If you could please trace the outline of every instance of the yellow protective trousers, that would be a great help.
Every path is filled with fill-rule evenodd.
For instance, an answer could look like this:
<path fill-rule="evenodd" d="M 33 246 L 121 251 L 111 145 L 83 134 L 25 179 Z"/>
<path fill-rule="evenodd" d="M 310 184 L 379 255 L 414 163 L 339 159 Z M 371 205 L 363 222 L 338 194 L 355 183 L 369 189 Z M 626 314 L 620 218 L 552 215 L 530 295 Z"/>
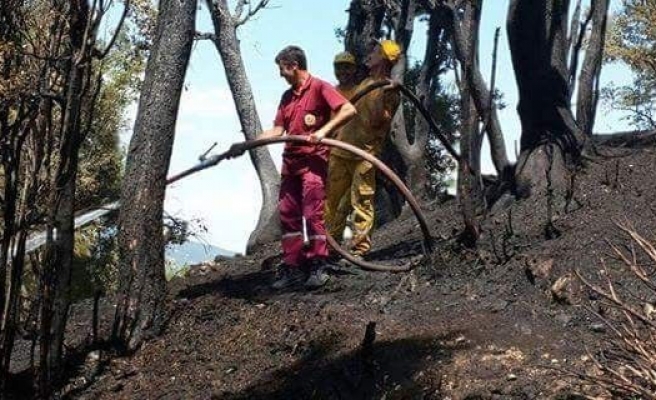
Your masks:
<path fill-rule="evenodd" d="M 329 160 L 327 186 L 327 196 L 325 210 L 326 229 L 337 241 L 341 241 L 348 216 L 352 212 L 352 222 L 354 234 L 350 251 L 354 254 L 365 254 L 371 249 L 370 234 L 374 221 L 375 170 L 370 162 L 359 159 L 348 159 L 332 155 Z M 347 202 L 342 201 L 346 197 Z"/>

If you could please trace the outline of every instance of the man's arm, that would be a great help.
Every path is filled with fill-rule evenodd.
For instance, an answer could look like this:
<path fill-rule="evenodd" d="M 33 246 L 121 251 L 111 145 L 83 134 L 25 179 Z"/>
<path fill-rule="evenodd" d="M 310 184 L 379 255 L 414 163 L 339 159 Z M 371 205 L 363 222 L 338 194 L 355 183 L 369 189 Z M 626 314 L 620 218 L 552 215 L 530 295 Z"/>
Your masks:
<path fill-rule="evenodd" d="M 283 135 L 284 133 L 284 128 L 281 126 L 275 126 L 272 128 L 264 131 L 259 134 L 256 138 L 257 139 L 263 139 L 273 137 L 278 137 Z"/>
<path fill-rule="evenodd" d="M 400 95 L 397 83 L 392 82 L 391 84 L 380 89 L 375 93 L 371 93 L 365 98 L 369 105 L 370 114 L 369 123 L 372 128 L 376 129 L 389 123 L 392 119 L 400 103 Z"/>
<path fill-rule="evenodd" d="M 348 101 L 346 103 L 342 104 L 333 117 L 322 127 L 307 138 L 312 142 L 317 142 L 326 137 L 330 137 L 335 130 L 343 125 L 356 115 L 357 111 L 355 107 Z"/>
<path fill-rule="evenodd" d="M 284 127 L 275 126 L 272 128 L 264 131 L 257 135 L 254 140 L 263 139 L 274 137 L 282 136 L 284 132 Z M 232 145 L 228 152 L 227 158 L 235 158 L 240 156 L 244 154 L 248 145 L 246 142 L 240 142 Z"/>

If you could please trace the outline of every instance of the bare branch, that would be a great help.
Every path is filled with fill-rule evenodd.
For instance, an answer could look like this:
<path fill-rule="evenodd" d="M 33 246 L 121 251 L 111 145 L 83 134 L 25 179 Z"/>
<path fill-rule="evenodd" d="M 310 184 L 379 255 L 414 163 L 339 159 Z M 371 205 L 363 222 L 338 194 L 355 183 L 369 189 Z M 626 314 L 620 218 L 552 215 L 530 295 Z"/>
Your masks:
<path fill-rule="evenodd" d="M 588 309 L 609 328 L 614 336 L 609 340 L 604 348 L 594 354 L 587 352 L 599 374 L 571 372 L 580 380 L 594 384 L 612 394 L 614 398 L 631 398 L 635 397 L 656 400 L 656 395 L 653 390 L 656 385 L 656 373 L 653 366 L 656 362 L 656 348 L 652 345 L 656 332 L 656 325 L 653 321 L 653 307 L 640 296 L 634 294 L 631 285 L 616 285 L 622 291 L 621 295 L 617 290 L 602 258 L 602 264 L 607 288 L 603 289 L 582 277 L 578 270 L 574 272 L 588 289 L 601 296 L 603 304 L 613 311 L 601 313 Z M 650 276 L 644 266 L 639 261 L 636 248 L 640 249 L 649 257 L 650 265 L 656 264 L 656 247 L 637 232 L 629 221 L 615 223 L 631 240 L 631 245 L 622 247 L 608 243 L 620 262 L 624 263 L 638 280 L 644 283 L 651 294 L 655 293 L 656 284 L 650 280 Z M 620 297 L 627 294 L 630 303 Z"/>
<path fill-rule="evenodd" d="M 217 36 L 213 33 L 206 33 L 196 32 L 194 35 L 194 40 L 198 41 L 203 40 L 209 40 L 213 42 L 217 42 Z"/>
<path fill-rule="evenodd" d="M 81 63 L 84 59 L 86 57 L 89 43 L 89 37 L 92 31 L 93 20 L 93 16 L 95 12 L 97 5 L 97 0 L 93 0 L 91 10 L 87 10 L 87 15 L 83 15 L 86 19 L 86 23 L 84 31 L 82 43 L 79 50 L 80 50 L 77 54 L 73 56 L 73 63 L 77 64 Z M 81 14 L 81 9 L 76 11 Z"/>
<path fill-rule="evenodd" d="M 130 7 L 131 0 L 125 0 L 124 8 L 123 12 L 112 37 L 109 42 L 104 51 L 103 50 L 97 58 L 101 59 L 105 58 L 113 46 L 122 28 L 123 24 L 125 20 Z"/>
<path fill-rule="evenodd" d="M 97 108 L 97 105 L 101 90 L 102 86 L 103 66 L 102 68 L 102 64 L 98 72 L 95 84 L 95 89 L 92 98 L 90 107 L 88 120 L 84 131 L 81 136 L 80 141 L 81 142 L 85 140 L 91 130 Z"/>
<path fill-rule="evenodd" d="M 490 92 L 487 107 L 484 112 L 483 119 L 484 119 L 479 136 L 482 137 L 487 130 L 490 129 L 490 126 L 494 104 L 495 81 L 496 77 L 497 56 L 498 46 L 498 41 L 500 33 L 500 27 L 495 28 L 494 41 L 492 56 L 492 62 L 490 82 Z"/>
<path fill-rule="evenodd" d="M 233 14 L 236 19 L 242 18 L 241 17 L 243 13 L 245 4 L 249 3 L 249 0 L 239 0 L 236 5 L 235 8 L 234 14 Z"/>
<path fill-rule="evenodd" d="M 439 5 L 443 6 L 449 9 L 454 12 L 462 7 L 464 0 L 440 0 Z M 431 4 L 432 6 L 432 1 Z"/>
<path fill-rule="evenodd" d="M 570 82 L 569 83 L 570 93 L 572 93 L 574 85 L 576 74 L 578 67 L 578 62 L 579 54 L 588 25 L 592 19 L 593 15 L 593 9 L 590 9 L 587 15 L 585 20 L 580 24 L 580 29 L 578 37 L 572 48 L 571 53 L 570 71 L 569 78 Z"/>
<path fill-rule="evenodd" d="M 239 27 L 245 23 L 261 10 L 267 6 L 270 0 L 261 0 L 253 7 L 249 1 L 249 9 L 245 16 L 241 16 L 242 12 L 235 13 L 235 17 L 237 20 L 234 27 Z M 242 0 L 240 3 L 244 2 L 246 0 Z"/>
<path fill-rule="evenodd" d="M 578 37 L 578 31 L 580 16 L 581 8 L 581 4 L 582 0 L 578 0 L 572 17 L 569 35 L 567 43 L 567 49 L 571 54 L 572 49 L 572 45 L 574 37 Z"/>

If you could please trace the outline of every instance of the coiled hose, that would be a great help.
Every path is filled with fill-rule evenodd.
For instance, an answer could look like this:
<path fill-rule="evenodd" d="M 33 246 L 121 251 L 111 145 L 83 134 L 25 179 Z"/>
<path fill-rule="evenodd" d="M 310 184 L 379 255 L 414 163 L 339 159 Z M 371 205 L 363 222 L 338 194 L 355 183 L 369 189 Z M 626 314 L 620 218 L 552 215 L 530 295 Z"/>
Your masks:
<path fill-rule="evenodd" d="M 376 157 L 354 146 L 344 142 L 327 138 L 323 138 L 320 143 L 328 146 L 342 149 L 358 156 L 372 164 L 391 181 L 401 193 L 412 209 L 418 221 L 424 237 L 423 246 L 424 256 L 432 251 L 432 238 L 428 226 L 417 201 L 405 184 L 392 170 Z M 277 143 L 290 142 L 300 144 L 315 145 L 309 141 L 307 136 L 295 135 L 284 136 L 258 139 L 235 143 L 225 152 L 208 158 L 199 164 L 167 179 L 167 185 L 194 173 L 216 165 L 225 159 L 229 159 L 241 156 L 247 151 L 259 147 Z M 385 265 L 369 262 L 355 257 L 343 248 L 326 232 L 327 240 L 330 246 L 344 258 L 353 264 L 365 270 L 388 272 L 404 272 L 413 269 L 418 263 L 411 261 L 401 265 Z M 436 134 L 450 155 L 459 162 L 463 161 L 445 137 L 440 131 L 437 125 L 416 95 L 406 87 L 400 84 L 396 86 L 405 97 L 409 99 L 427 121 L 430 127 Z M 381 80 L 371 84 L 354 95 L 349 101 L 354 104 L 371 91 L 389 86 L 392 83 L 388 80 Z"/>

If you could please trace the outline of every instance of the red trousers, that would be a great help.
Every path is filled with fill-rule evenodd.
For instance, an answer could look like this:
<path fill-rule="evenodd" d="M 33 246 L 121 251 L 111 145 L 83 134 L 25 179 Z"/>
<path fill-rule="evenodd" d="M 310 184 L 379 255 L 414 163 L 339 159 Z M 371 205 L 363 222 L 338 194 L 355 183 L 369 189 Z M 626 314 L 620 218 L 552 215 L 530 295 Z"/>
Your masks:
<path fill-rule="evenodd" d="M 284 263 L 291 267 L 299 267 L 307 260 L 326 258 L 328 254 L 325 225 L 324 221 L 325 187 L 327 172 L 327 162 L 312 162 L 307 168 L 303 168 L 302 172 L 294 174 L 283 174 L 281 180 L 279 209 L 282 229 L 282 246 Z M 306 227 L 309 244 L 305 247 L 303 233 L 303 217 L 306 221 Z"/>

